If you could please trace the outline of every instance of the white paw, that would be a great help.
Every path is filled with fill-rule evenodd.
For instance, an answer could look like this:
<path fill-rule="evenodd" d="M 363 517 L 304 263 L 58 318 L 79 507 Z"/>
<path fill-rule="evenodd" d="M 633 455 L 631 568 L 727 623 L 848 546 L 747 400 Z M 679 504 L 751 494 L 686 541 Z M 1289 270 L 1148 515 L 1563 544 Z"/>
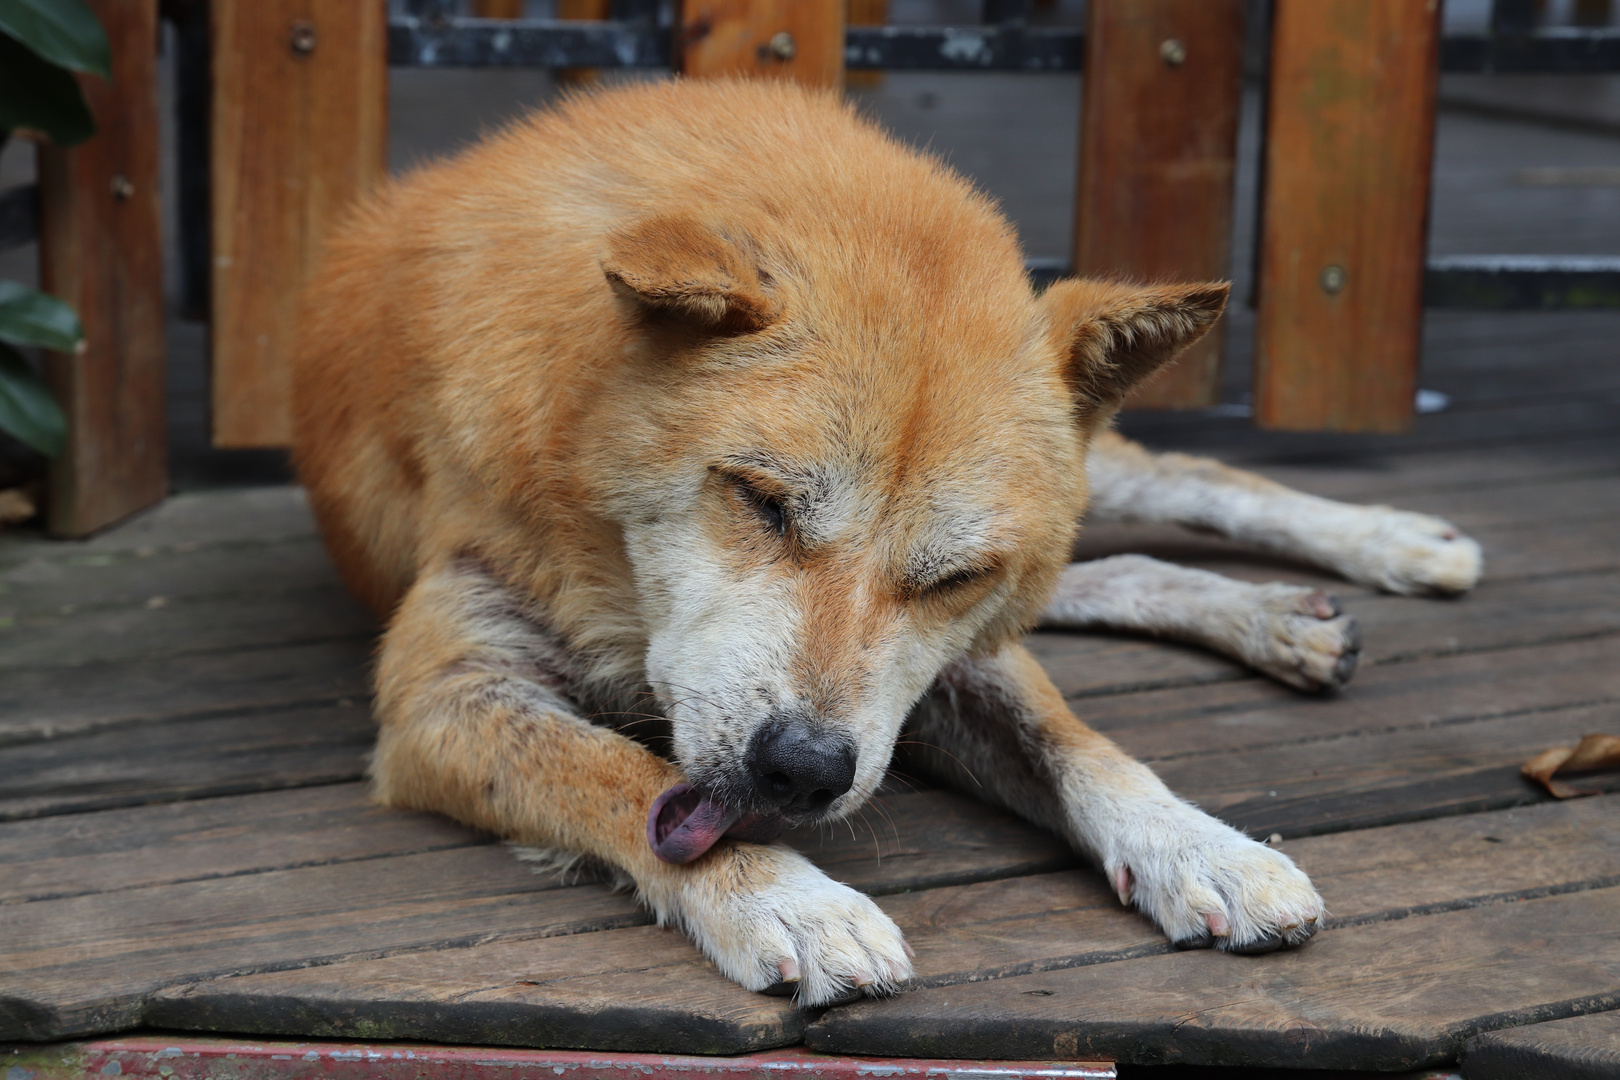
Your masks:
<path fill-rule="evenodd" d="M 892 993 L 913 974 L 908 947 L 893 921 L 868 897 L 829 878 L 803 856 L 784 846 L 731 843 L 718 847 L 683 871 L 676 911 L 659 910 L 660 922 L 677 921 L 725 976 L 755 992 L 794 983 L 798 1002 L 809 1007 L 828 1003 L 856 989 L 873 997 Z"/>
<path fill-rule="evenodd" d="M 1343 533 L 1343 548 L 1334 566 L 1352 581 L 1402 595 L 1453 594 L 1469 591 L 1478 581 L 1483 571 L 1483 557 L 1478 543 L 1441 518 L 1397 510 L 1384 506 L 1356 507 L 1352 527 Z"/>
<path fill-rule="evenodd" d="M 1249 587 L 1253 605 L 1235 643 L 1241 660 L 1286 684 L 1307 691 L 1344 687 L 1356 669 L 1361 649 L 1360 629 L 1353 617 L 1343 614 L 1336 600 L 1319 590 L 1276 583 Z"/>
<path fill-rule="evenodd" d="M 1158 808 L 1157 820 L 1139 822 L 1138 840 L 1106 860 L 1105 869 L 1120 899 L 1149 915 L 1177 947 L 1185 948 L 1215 947 L 1234 953 L 1255 954 L 1300 944 L 1318 931 L 1326 916 L 1324 904 L 1306 875 L 1286 855 L 1250 839 L 1192 807 Z"/>

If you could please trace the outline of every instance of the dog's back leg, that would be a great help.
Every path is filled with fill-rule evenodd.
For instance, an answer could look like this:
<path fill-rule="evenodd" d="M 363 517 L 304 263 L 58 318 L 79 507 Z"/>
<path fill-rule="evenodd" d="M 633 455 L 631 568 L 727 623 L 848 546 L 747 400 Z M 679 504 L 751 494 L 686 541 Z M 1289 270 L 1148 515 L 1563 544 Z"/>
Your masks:
<path fill-rule="evenodd" d="M 647 815 L 658 795 L 683 779 L 678 770 L 637 742 L 584 718 L 572 696 L 580 667 L 563 640 L 514 594 L 472 558 L 456 558 L 428 567 L 406 595 L 387 632 L 379 659 L 377 713 L 381 729 L 372 771 L 376 797 L 389 805 L 436 811 L 526 845 L 584 855 L 628 877 L 662 924 L 680 924 L 726 976 L 755 991 L 783 981 L 798 982 L 801 1003 L 822 1005 L 853 985 L 874 993 L 894 989 L 911 971 L 900 930 L 869 898 L 828 878 L 804 857 L 785 846 L 724 840 L 688 865 L 668 865 L 655 857 L 648 835 Z"/>
<path fill-rule="evenodd" d="M 1041 625 L 1052 628 L 1125 630 L 1193 643 L 1234 658 L 1300 690 L 1341 688 L 1353 674 L 1359 657 L 1360 637 L 1355 619 L 1341 613 L 1337 602 L 1321 591 L 1278 583 L 1253 584 L 1139 555 L 1121 555 L 1068 566 L 1054 596 L 1042 613 Z"/>
<path fill-rule="evenodd" d="M 1256 475 L 1207 459 L 1176 453 L 1154 454 L 1111 431 L 1098 434 L 1087 461 L 1092 495 L 1088 518 L 1130 522 L 1170 522 L 1210 531 L 1268 550 L 1333 570 L 1352 581 L 1386 591 L 1410 595 L 1462 593 L 1477 584 L 1483 566 L 1479 545 L 1440 518 L 1378 506 L 1355 506 L 1301 493 Z"/>

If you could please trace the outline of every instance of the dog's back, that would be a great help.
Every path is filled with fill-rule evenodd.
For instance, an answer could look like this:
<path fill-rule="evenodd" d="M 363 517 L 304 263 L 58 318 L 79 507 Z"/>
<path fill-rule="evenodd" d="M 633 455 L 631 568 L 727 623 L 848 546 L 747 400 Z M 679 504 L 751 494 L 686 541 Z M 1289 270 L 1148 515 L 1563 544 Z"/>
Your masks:
<path fill-rule="evenodd" d="M 378 612 L 390 611 L 413 579 L 423 550 L 456 545 L 456 533 L 476 535 L 484 548 L 506 533 L 515 547 L 540 541 L 534 530 L 592 527 L 568 516 L 592 481 L 573 464 L 589 456 L 582 418 L 593 410 L 636 340 L 602 275 L 606 235 L 615 224 L 663 212 L 724 223 L 744 234 L 817 236 L 815 247 L 790 254 L 837 265 L 809 267 L 815 278 L 868 292 L 890 289 L 912 314 L 933 290 L 916 288 L 946 267 L 971 267 L 984 281 L 951 281 L 949 304 L 1027 304 L 1016 241 L 991 204 L 942 167 L 901 148 L 834 99 L 787 86 L 676 82 L 582 98 L 519 123 L 454 159 L 416 171 L 379 193 L 331 242 L 324 268 L 309 290 L 296 363 L 296 463 L 345 580 Z M 885 298 L 869 295 L 849 309 L 882 313 Z M 613 538 L 584 536 L 576 543 L 614 548 Z M 934 323 L 963 325 L 943 309 Z"/>

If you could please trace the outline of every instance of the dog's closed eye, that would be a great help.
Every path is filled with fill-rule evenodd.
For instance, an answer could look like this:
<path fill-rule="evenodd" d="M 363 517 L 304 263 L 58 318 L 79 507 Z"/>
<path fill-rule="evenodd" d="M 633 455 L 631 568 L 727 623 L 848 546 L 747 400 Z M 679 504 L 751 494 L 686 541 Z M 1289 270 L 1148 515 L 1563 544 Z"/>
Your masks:
<path fill-rule="evenodd" d="M 768 530 L 777 536 L 785 536 L 788 528 L 789 520 L 787 508 L 783 500 L 746 482 L 737 481 L 738 492 Z"/>

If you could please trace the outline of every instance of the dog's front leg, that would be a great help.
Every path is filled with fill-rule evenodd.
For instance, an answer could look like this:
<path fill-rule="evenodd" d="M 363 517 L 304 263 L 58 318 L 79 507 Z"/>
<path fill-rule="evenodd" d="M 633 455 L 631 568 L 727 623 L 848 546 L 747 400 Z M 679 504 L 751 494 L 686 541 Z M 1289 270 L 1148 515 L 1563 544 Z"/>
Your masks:
<path fill-rule="evenodd" d="M 784 846 L 723 840 L 691 864 L 661 863 L 648 841 L 647 815 L 656 797 L 683 778 L 677 768 L 629 738 L 583 719 L 568 693 L 578 665 L 544 621 L 475 561 L 454 559 L 417 580 L 389 627 L 379 663 L 377 713 L 381 729 L 372 771 L 377 799 L 389 805 L 436 811 L 520 843 L 588 856 L 626 875 L 662 924 L 680 925 L 725 975 L 753 991 L 796 981 L 801 1003 L 822 1004 L 856 985 L 872 995 L 890 991 L 911 974 L 906 946 L 898 929 L 868 897 L 830 879 L 800 854 Z"/>
<path fill-rule="evenodd" d="M 904 741 L 907 763 L 1061 834 L 1102 868 L 1123 902 L 1144 910 L 1179 947 L 1216 946 L 1231 952 L 1258 953 L 1302 942 L 1316 931 L 1324 916 L 1323 903 L 1306 876 L 1284 854 L 1252 840 L 1173 795 L 1150 770 L 1075 718 L 1036 660 L 1020 645 L 1009 646 L 993 657 L 965 658 L 950 665 L 911 715 Z"/>

